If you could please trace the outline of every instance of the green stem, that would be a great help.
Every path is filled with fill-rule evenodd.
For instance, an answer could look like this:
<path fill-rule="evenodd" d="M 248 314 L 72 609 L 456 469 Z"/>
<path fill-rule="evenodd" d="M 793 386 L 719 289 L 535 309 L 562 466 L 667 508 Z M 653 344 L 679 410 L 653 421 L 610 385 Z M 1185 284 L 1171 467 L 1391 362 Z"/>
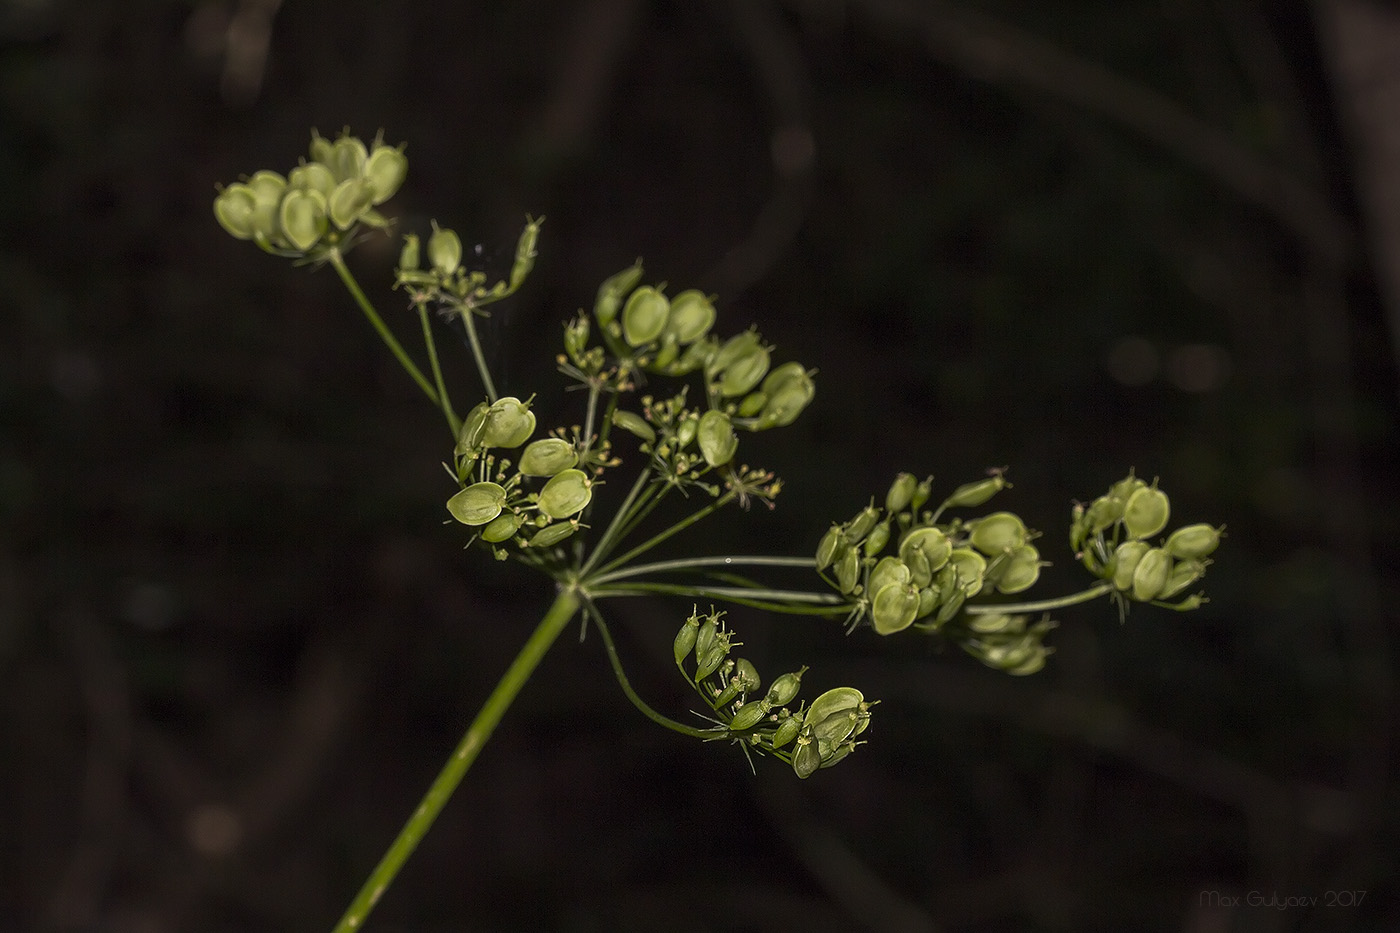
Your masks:
<path fill-rule="evenodd" d="M 389 348 L 404 369 L 438 408 L 443 408 L 443 402 L 428 380 L 399 343 L 370 302 L 346 265 L 339 249 L 332 249 L 325 255 L 340 277 L 343 283 L 383 341 Z"/>
<path fill-rule="evenodd" d="M 468 337 L 474 360 L 477 367 L 489 400 L 493 403 L 498 399 L 497 393 L 487 365 L 476 328 L 472 306 L 463 304 L 458 306 L 458 311 L 463 321 Z"/>
<path fill-rule="evenodd" d="M 964 611 L 970 614 L 997 614 L 1030 613 L 1054 610 L 1090 601 L 1110 593 L 1115 589 L 1112 583 L 1104 582 L 1072 595 L 1050 599 L 1017 603 L 998 603 L 963 607 Z"/>
<path fill-rule="evenodd" d="M 731 489 L 708 505 L 700 509 L 622 555 L 600 568 L 600 572 L 605 574 L 628 563 L 631 559 L 647 551 L 702 519 L 732 501 L 738 495 Z"/>
<path fill-rule="evenodd" d="M 592 580 L 591 584 L 600 585 L 637 576 L 670 571 L 684 571 L 702 567 L 751 567 L 756 566 L 812 568 L 816 565 L 814 559 L 809 557 L 742 555 L 676 559 L 631 566 L 600 575 Z"/>
<path fill-rule="evenodd" d="M 615 587 L 590 587 L 590 594 L 602 598 L 656 594 L 676 595 L 697 598 L 712 598 L 786 614 L 801 615 L 835 615 L 847 613 L 851 607 L 850 602 L 835 594 L 750 587 L 735 587 L 697 586 L 666 583 L 635 582 Z"/>
<path fill-rule="evenodd" d="M 630 514 L 637 506 L 639 499 L 643 502 L 654 494 L 646 488 L 651 476 L 650 470 L 643 470 L 638 476 L 627 496 L 600 537 L 593 551 L 578 572 L 580 579 L 586 579 L 594 566 L 609 553 L 623 535 Z"/>
<path fill-rule="evenodd" d="M 647 717 L 661 726 L 691 737 L 712 740 L 723 734 L 714 731 L 687 726 L 666 717 L 653 709 L 641 699 L 632 687 L 623 669 L 608 628 L 600 614 L 595 611 L 587 612 L 598 630 L 605 647 L 616 677 L 623 691 L 630 701 Z"/>
<path fill-rule="evenodd" d="M 417 305 L 425 344 L 427 350 L 436 388 L 441 402 L 441 406 L 455 441 L 460 432 L 461 424 L 450 402 L 442 374 L 427 307 L 421 303 Z"/>
<path fill-rule="evenodd" d="M 335 928 L 335 933 L 349 933 L 360 928 L 376 904 L 440 813 L 500 721 L 551 646 L 577 612 L 581 603 L 580 595 L 573 589 L 561 589 L 553 603 L 484 704 L 414 812 L 369 877 Z"/>

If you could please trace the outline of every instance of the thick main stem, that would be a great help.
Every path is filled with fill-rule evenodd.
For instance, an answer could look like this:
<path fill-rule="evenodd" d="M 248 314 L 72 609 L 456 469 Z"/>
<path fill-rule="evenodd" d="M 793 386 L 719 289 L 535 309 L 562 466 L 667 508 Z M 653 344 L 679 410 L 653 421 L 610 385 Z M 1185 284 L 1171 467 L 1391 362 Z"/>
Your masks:
<path fill-rule="evenodd" d="M 571 589 L 561 589 L 557 597 L 484 704 L 414 812 L 369 877 L 335 928 L 335 933 L 348 933 L 359 929 L 444 807 L 500 721 L 553 643 L 577 612 L 581 603 L 579 594 Z"/>

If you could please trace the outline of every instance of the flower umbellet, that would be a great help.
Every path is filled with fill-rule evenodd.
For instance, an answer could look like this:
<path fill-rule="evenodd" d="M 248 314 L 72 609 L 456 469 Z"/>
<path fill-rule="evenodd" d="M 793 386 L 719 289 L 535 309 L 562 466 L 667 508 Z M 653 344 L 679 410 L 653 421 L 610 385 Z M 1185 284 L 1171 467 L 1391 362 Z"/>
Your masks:
<path fill-rule="evenodd" d="M 852 686 L 835 686 L 802 701 L 806 665 L 765 682 L 715 603 L 727 603 L 843 621 L 848 632 L 915 633 L 954 643 L 989 667 L 1021 677 L 1046 665 L 1052 611 L 1104 596 L 1123 614 L 1133 602 L 1186 611 L 1205 601 L 1196 589 L 1224 530 L 1199 522 L 1167 531 L 1171 513 L 1168 494 L 1132 473 L 1070 516 L 1069 551 L 1093 578 L 1085 590 L 1059 597 L 1026 599 L 1044 567 L 1040 535 L 1013 512 L 987 505 L 1011 486 L 1001 470 L 954 488 L 934 504 L 934 479 L 904 472 L 848 520 L 834 522 L 809 553 L 798 555 L 698 555 L 656 562 L 648 553 L 730 506 L 774 505 L 782 480 L 748 460 L 753 436 L 790 425 L 814 402 L 817 370 L 782 355 L 753 328 L 722 337 L 715 296 L 648 283 L 640 260 L 604 280 L 592 305 L 564 322 L 556 364 L 568 387 L 583 389 L 578 422 L 544 428 L 537 394 L 500 395 L 487 363 L 476 321 L 523 286 L 534 265 L 543 219 L 527 218 L 508 275 L 498 280 L 467 266 L 459 234 L 434 221 L 429 231 L 404 234 L 393 286 L 405 293 L 419 320 L 428 373 L 404 349 L 346 266 L 345 255 L 359 240 L 394 226 L 382 207 L 406 180 L 406 147 L 364 141 L 345 131 L 331 141 L 313 132 L 308 157 L 285 174 L 262 170 L 218 190 L 213 213 L 224 230 L 277 256 L 334 268 L 355 302 L 408 374 L 443 416 L 450 434 L 446 511 L 475 547 L 534 568 L 554 583 L 555 599 L 336 928 L 357 929 L 422 838 L 539 662 L 571 620 L 581 615 L 597 630 L 622 691 L 649 719 L 682 734 L 782 760 L 802 779 L 845 760 L 866 741 L 876 702 Z M 632 689 L 603 612 L 608 600 L 643 595 L 678 597 L 690 610 L 674 637 L 675 667 L 701 700 L 708 727 L 685 725 L 655 711 Z M 433 333 L 438 316 L 460 321 L 480 380 L 464 416 L 452 405 Z M 779 568 L 807 569 L 818 587 L 810 590 L 769 586 L 754 577 Z"/>

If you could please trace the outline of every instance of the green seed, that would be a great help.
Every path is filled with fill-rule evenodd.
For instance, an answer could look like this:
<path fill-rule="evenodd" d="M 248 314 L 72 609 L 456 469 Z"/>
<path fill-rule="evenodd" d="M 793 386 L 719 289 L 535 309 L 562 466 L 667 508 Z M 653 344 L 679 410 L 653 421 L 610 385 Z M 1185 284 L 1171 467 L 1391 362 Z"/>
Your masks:
<path fill-rule="evenodd" d="M 631 347 L 638 347 L 650 343 L 663 333 L 670 313 L 670 304 L 664 295 L 650 285 L 634 290 L 628 299 L 622 313 L 623 337 Z"/>
<path fill-rule="evenodd" d="M 510 512 L 503 511 L 487 524 L 481 533 L 482 540 L 493 543 L 499 543 L 510 539 L 518 530 L 524 520 L 523 516 Z"/>
<path fill-rule="evenodd" d="M 520 472 L 526 475 L 550 477 L 577 464 L 578 456 L 572 444 L 560 438 L 543 438 L 529 444 L 522 453 L 518 467 Z"/>
<path fill-rule="evenodd" d="M 892 514 L 903 511 L 911 502 L 917 487 L 918 482 L 915 476 L 906 472 L 902 472 L 897 475 L 887 492 L 885 506 L 887 511 Z"/>
<path fill-rule="evenodd" d="M 1166 540 L 1164 547 L 1172 556 L 1181 559 L 1198 559 L 1203 558 L 1214 552 L 1218 546 L 1221 538 L 1221 530 L 1206 524 L 1193 524 L 1176 529 Z"/>
<path fill-rule="evenodd" d="M 871 612 L 873 626 L 876 632 L 882 635 L 889 635 L 909 627 L 917 617 L 921 600 L 918 587 L 907 584 L 889 584 L 877 591 L 872 603 Z"/>
<path fill-rule="evenodd" d="M 433 222 L 434 233 L 430 236 L 427 246 L 429 260 L 433 267 L 440 275 L 449 276 L 456 272 L 461 265 L 462 247 L 459 237 L 452 229 L 440 228 Z"/>
<path fill-rule="evenodd" d="M 987 556 L 994 556 L 1022 545 L 1026 542 L 1027 530 L 1021 519 L 1015 514 L 1008 512 L 997 512 L 976 521 L 972 529 L 970 540 L 973 546 Z"/>
<path fill-rule="evenodd" d="M 550 525 L 536 532 L 527 545 L 532 548 L 550 547 L 559 543 L 576 533 L 578 529 L 577 525 L 567 522 Z"/>
<path fill-rule="evenodd" d="M 945 501 L 945 505 L 950 508 L 963 507 L 975 507 L 983 504 L 998 492 L 1010 485 L 999 473 L 987 479 L 965 484 L 957 488 Z"/>
<path fill-rule="evenodd" d="M 1150 547 L 1146 542 L 1134 540 L 1119 545 L 1109 565 L 1112 582 L 1117 589 L 1126 591 L 1132 588 L 1134 575 L 1138 565 Z"/>
<path fill-rule="evenodd" d="M 404 181 L 407 171 L 407 161 L 401 147 L 391 147 L 381 143 L 376 145 L 366 161 L 363 169 L 364 175 L 374 192 L 372 203 L 376 205 L 383 203 L 395 194 Z"/>
<path fill-rule="evenodd" d="M 1040 556 L 1034 545 L 1024 544 L 1007 552 L 1001 575 L 996 585 L 996 589 L 1003 594 L 1015 594 L 1027 590 L 1037 581 L 1041 567 Z"/>
<path fill-rule="evenodd" d="M 579 512 L 591 502 L 592 490 L 592 483 L 582 471 L 575 469 L 567 469 L 552 477 L 539 492 L 538 506 L 541 512 L 555 519 L 564 519 Z"/>
<path fill-rule="evenodd" d="M 447 503 L 448 510 L 457 520 L 470 526 L 484 525 L 497 517 L 503 509 L 507 494 L 503 487 L 493 482 L 481 482 L 465 488 L 450 498 Z"/>
<path fill-rule="evenodd" d="M 1170 573 L 1172 560 L 1170 555 L 1162 548 L 1150 548 L 1142 557 L 1133 573 L 1132 586 L 1132 597 L 1140 601 L 1148 601 L 1156 598 L 1164 590 Z"/>
<path fill-rule="evenodd" d="M 294 189 L 287 190 L 279 209 L 279 225 L 282 235 L 293 248 L 305 252 L 317 243 L 328 229 L 327 204 L 325 196 L 313 189 Z"/>
<path fill-rule="evenodd" d="M 1126 531 L 1133 538 L 1147 538 L 1160 532 L 1167 524 L 1170 514 L 1169 496 L 1152 486 L 1136 489 L 1125 501 L 1122 520 Z"/>
<path fill-rule="evenodd" d="M 703 414 L 700 418 L 697 430 L 697 438 L 701 453 L 707 463 L 713 467 L 721 466 L 731 461 L 737 449 L 738 440 L 732 428 L 729 417 L 724 412 L 712 409 Z"/>
<path fill-rule="evenodd" d="M 656 439 L 655 431 L 645 419 L 636 413 L 623 409 L 615 409 L 612 415 L 612 423 L 616 426 L 639 438 L 648 444 L 654 444 Z"/>
<path fill-rule="evenodd" d="M 525 443 L 536 428 L 536 416 L 529 409 L 529 404 L 514 397 L 504 397 L 491 404 L 485 416 L 480 439 L 485 446 L 511 449 Z"/>
<path fill-rule="evenodd" d="M 670 303 L 670 313 L 665 328 L 675 336 L 678 343 L 683 345 L 691 343 L 707 334 L 716 320 L 716 310 L 708 297 L 698 290 L 689 290 L 679 293 Z"/>

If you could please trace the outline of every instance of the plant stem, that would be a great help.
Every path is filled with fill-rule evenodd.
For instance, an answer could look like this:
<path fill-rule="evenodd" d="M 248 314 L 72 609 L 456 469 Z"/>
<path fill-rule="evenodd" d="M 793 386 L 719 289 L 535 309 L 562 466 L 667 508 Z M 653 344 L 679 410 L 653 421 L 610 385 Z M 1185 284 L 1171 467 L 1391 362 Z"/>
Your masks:
<path fill-rule="evenodd" d="M 615 587 L 595 586 L 590 588 L 590 594 L 599 598 L 608 598 L 649 594 L 663 594 L 702 598 L 712 598 L 786 614 L 801 615 L 836 615 L 850 611 L 851 603 L 836 594 L 748 587 L 726 587 L 664 583 L 634 582 Z"/>
<path fill-rule="evenodd" d="M 414 812 L 373 871 L 335 928 L 335 933 L 349 933 L 360 928 L 378 901 L 424 836 L 465 775 L 480 751 L 548 650 L 579 609 L 581 601 L 578 591 L 561 588 L 555 600 L 484 704 Z"/>
<path fill-rule="evenodd" d="M 460 303 L 458 310 L 467 332 L 473 356 L 489 400 L 492 404 L 499 399 L 487 365 L 475 325 L 472 306 Z"/>
<path fill-rule="evenodd" d="M 647 551 L 702 519 L 732 501 L 738 495 L 730 489 L 713 502 L 700 509 L 622 555 L 600 568 L 600 573 L 607 573 L 616 568 L 620 568 L 633 558 Z"/>
<path fill-rule="evenodd" d="M 460 432 L 461 424 L 452 407 L 444 381 L 432 331 L 431 323 L 426 306 L 422 304 L 417 304 L 425 345 L 428 351 L 431 368 L 444 415 L 446 416 L 454 441 Z"/>
<path fill-rule="evenodd" d="M 793 567 L 811 569 L 815 564 L 814 558 L 806 557 L 746 555 L 742 556 L 722 556 L 669 560 L 627 567 L 600 575 L 591 581 L 595 586 L 641 575 L 677 570 L 682 571 L 703 567 L 721 566 L 726 568 L 760 566 Z"/>
<path fill-rule="evenodd" d="M 1090 601 L 1114 591 L 1113 583 L 1103 582 L 1073 595 L 1042 600 L 1017 603 L 1001 603 L 970 606 L 964 606 L 964 611 L 969 614 L 996 614 L 1029 613 L 1053 610 Z"/>
<path fill-rule="evenodd" d="M 383 341 L 389 348 L 400 364 L 436 406 L 442 409 L 444 404 L 437 392 L 396 339 L 373 306 L 346 265 L 339 249 L 331 249 L 326 255 L 330 263 L 335 269 L 343 283 Z"/>
<path fill-rule="evenodd" d="M 670 719 L 656 711 L 643 701 L 632 687 L 623 669 L 608 627 L 599 613 L 593 611 L 588 613 L 599 632 L 617 679 L 626 696 L 645 716 L 664 727 L 688 736 L 708 740 L 716 739 L 723 734 L 712 730 L 691 727 Z"/>

